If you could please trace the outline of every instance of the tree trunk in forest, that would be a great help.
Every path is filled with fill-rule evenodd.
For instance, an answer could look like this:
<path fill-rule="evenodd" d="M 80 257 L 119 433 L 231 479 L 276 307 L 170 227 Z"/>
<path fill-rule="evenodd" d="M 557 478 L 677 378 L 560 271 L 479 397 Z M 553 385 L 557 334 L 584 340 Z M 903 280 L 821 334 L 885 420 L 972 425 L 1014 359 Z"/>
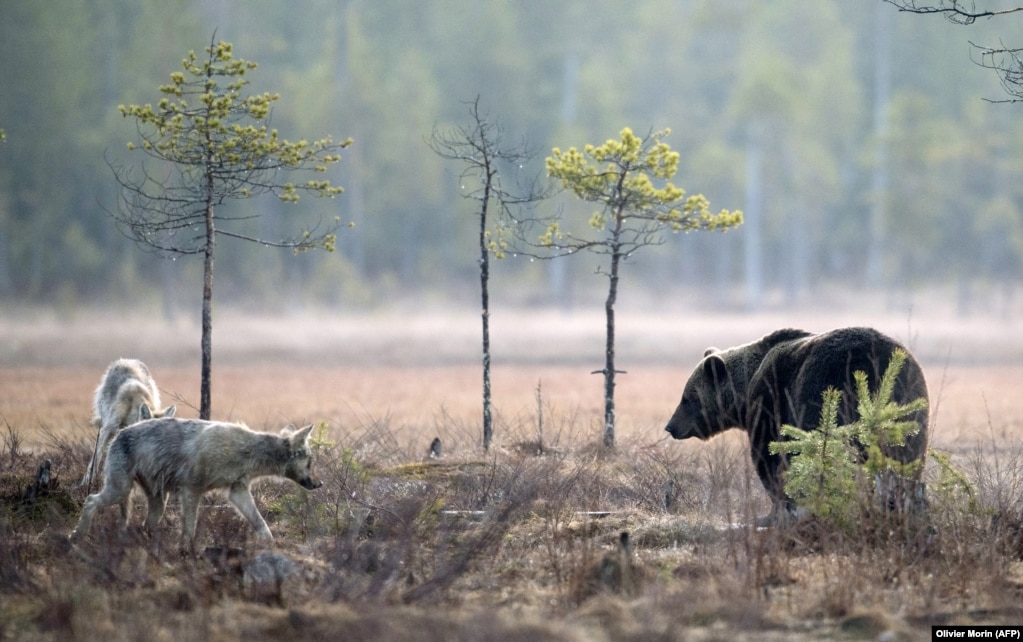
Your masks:
<path fill-rule="evenodd" d="M 763 207 L 764 200 L 763 195 L 762 174 L 763 138 L 759 127 L 755 126 L 750 129 L 746 158 L 746 188 L 743 225 L 745 300 L 747 309 L 757 310 L 762 303 L 763 291 L 762 229 Z"/>
<path fill-rule="evenodd" d="M 205 235 L 201 335 L 201 371 L 200 420 L 211 420 L 212 327 L 212 293 L 213 289 L 215 240 L 214 197 L 216 185 L 214 180 L 216 163 L 213 151 L 214 147 L 210 128 L 206 128 L 204 132 L 205 138 L 204 144 L 205 156 L 204 160 L 205 194 Z M 212 82 L 212 65 L 207 70 L 208 82 Z M 206 112 L 207 122 L 211 116 L 211 106 L 207 105 Z"/>
<path fill-rule="evenodd" d="M 11 278 L 10 263 L 10 243 L 9 238 L 5 231 L 11 228 L 6 222 L 0 229 L 0 295 L 9 295 L 13 290 L 13 282 Z"/>
<path fill-rule="evenodd" d="M 866 260 L 866 282 L 871 289 L 881 286 L 884 275 L 884 264 L 886 221 L 886 201 L 889 181 L 888 144 L 889 128 L 888 115 L 891 91 L 890 30 L 889 10 L 879 3 L 876 9 L 874 76 L 873 125 L 875 144 L 875 156 L 871 182 L 871 196 L 868 226 L 868 244 Z"/>
<path fill-rule="evenodd" d="M 493 171 L 490 167 L 488 158 L 486 169 L 486 180 L 481 208 L 479 237 L 480 253 L 481 306 L 482 312 L 482 355 L 483 377 L 483 446 L 485 451 L 489 450 L 492 438 L 491 368 L 489 327 L 489 292 L 488 288 L 489 274 L 489 252 L 486 227 L 487 217 L 487 208 L 490 197 L 491 182 L 493 178 Z"/>
<path fill-rule="evenodd" d="M 607 449 L 613 448 L 615 444 L 615 401 L 614 397 L 615 387 L 615 317 L 614 308 L 617 293 L 619 264 L 621 256 L 616 248 L 612 253 L 609 292 L 605 303 L 606 321 L 606 358 L 604 371 L 605 405 L 605 419 L 603 439 L 603 446 Z"/>
<path fill-rule="evenodd" d="M 209 420 L 211 416 L 211 380 L 212 346 L 211 338 L 212 332 L 212 300 L 215 238 L 214 218 L 212 206 L 208 206 L 206 213 L 206 244 L 204 252 L 203 293 L 202 301 L 201 362 L 200 420 Z"/>
<path fill-rule="evenodd" d="M 608 296 L 605 303 L 606 321 L 606 342 L 604 375 L 605 409 L 605 418 L 603 440 L 604 449 L 612 449 L 615 444 L 615 378 L 616 374 L 615 365 L 615 315 L 614 306 L 616 302 L 619 273 L 619 266 L 622 255 L 619 239 L 622 231 L 623 223 L 622 212 L 618 211 L 615 216 L 615 227 L 612 246 Z"/>

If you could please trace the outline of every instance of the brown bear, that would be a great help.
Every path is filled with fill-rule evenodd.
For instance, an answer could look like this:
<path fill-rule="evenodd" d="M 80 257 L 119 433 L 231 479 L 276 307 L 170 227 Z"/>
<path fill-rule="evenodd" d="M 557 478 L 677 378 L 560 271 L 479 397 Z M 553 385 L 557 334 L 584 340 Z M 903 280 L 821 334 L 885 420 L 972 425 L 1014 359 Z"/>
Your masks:
<path fill-rule="evenodd" d="M 895 348 L 902 348 L 908 354 L 897 381 L 891 401 L 903 404 L 928 396 L 922 367 L 898 342 L 871 328 L 853 327 L 817 334 L 795 329 L 777 330 L 756 341 L 725 350 L 708 349 L 686 384 L 681 401 L 665 429 L 676 439 L 695 437 L 705 440 L 729 428 L 742 428 L 748 433 L 752 458 L 758 475 L 774 504 L 772 512 L 763 522 L 768 523 L 793 511 L 795 506 L 785 497 L 783 474 L 787 464 L 787 455 L 770 454 L 769 444 L 780 439 L 780 426 L 793 425 L 806 430 L 815 429 L 819 426 L 823 391 L 831 386 L 842 392 L 838 419 L 840 426 L 858 420 L 853 372 L 866 372 L 870 391 L 875 392 Z M 926 408 L 912 416 L 921 428 L 903 446 L 890 448 L 885 454 L 902 462 L 923 460 L 927 448 L 928 412 Z M 922 485 L 915 479 L 912 493 L 922 502 Z"/>

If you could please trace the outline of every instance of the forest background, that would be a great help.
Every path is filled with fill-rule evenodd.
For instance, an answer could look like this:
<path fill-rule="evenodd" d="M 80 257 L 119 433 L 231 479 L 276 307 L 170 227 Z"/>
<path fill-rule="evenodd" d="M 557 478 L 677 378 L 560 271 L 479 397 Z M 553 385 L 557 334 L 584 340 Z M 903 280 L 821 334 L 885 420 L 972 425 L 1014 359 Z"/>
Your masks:
<path fill-rule="evenodd" d="M 310 0 L 295 4 L 255 0 L 99 0 L 83 3 L 8 0 L 0 26 L 0 125 L 7 138 L 0 146 L 0 306 L 7 310 L 38 305 L 68 312 L 87 306 L 160 308 L 168 317 L 198 313 L 200 261 L 169 261 L 141 252 L 116 229 L 107 211 L 116 206 L 117 185 L 107 163 L 126 160 L 134 125 L 119 115 L 117 104 L 158 101 L 157 90 L 190 48 L 200 52 L 212 37 L 233 42 L 238 55 L 260 63 L 251 90 L 281 92 L 271 123 L 285 135 L 351 137 L 355 140 L 329 178 L 347 191 L 335 200 L 307 199 L 296 207 L 266 197 L 224 207 L 255 208 L 251 224 L 265 237 L 296 215 L 306 226 L 338 216 L 355 227 L 341 231 L 336 251 L 299 254 L 224 240 L 217 253 L 218 301 L 252 311 L 347 310 L 473 302 L 478 295 L 476 221 L 457 167 L 433 154 L 426 141 L 432 131 L 467 123 L 469 102 L 479 95 L 481 111 L 502 120 L 509 140 L 525 139 L 537 151 L 534 167 L 520 168 L 524 175 L 539 173 L 551 148 L 599 144 L 628 125 L 640 133 L 671 127 L 668 143 L 683 154 L 676 182 L 691 193 L 704 193 L 715 208 L 742 209 L 746 224 L 732 233 L 677 235 L 635 259 L 624 271 L 625 289 L 720 312 L 828 302 L 839 292 L 879 294 L 907 309 L 917 297 L 933 292 L 962 315 L 979 310 L 1011 315 L 1023 268 L 1023 121 L 1016 106 L 989 102 L 1005 99 L 996 74 L 976 65 L 970 43 L 1015 46 L 1012 19 L 958 27 L 940 18 L 901 14 L 890 4 L 872 1 L 647 0 L 626 2 Z M 511 255 L 493 267 L 494 299 L 526 305 L 574 306 L 599 296 L 606 282 L 594 276 L 597 259 L 534 261 Z M 588 205 L 564 197 L 545 204 L 546 212 L 586 221 Z"/>

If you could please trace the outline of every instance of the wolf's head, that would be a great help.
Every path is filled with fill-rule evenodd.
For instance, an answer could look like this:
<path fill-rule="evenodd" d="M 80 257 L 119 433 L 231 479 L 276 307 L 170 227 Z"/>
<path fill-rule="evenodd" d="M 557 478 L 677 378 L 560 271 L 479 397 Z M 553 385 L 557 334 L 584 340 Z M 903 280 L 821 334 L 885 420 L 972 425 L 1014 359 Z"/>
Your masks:
<path fill-rule="evenodd" d="M 137 421 L 142 421 L 150 419 L 168 417 L 174 417 L 176 410 L 176 406 L 172 405 L 162 409 L 151 409 L 148 403 L 143 402 L 139 407 Z"/>
<path fill-rule="evenodd" d="M 305 488 L 312 490 L 322 486 L 323 482 L 313 477 L 311 471 L 312 455 L 309 448 L 308 443 L 313 425 L 311 424 L 297 431 L 290 427 L 285 428 L 281 436 L 288 440 L 289 450 L 290 455 L 285 468 L 284 476 Z"/>

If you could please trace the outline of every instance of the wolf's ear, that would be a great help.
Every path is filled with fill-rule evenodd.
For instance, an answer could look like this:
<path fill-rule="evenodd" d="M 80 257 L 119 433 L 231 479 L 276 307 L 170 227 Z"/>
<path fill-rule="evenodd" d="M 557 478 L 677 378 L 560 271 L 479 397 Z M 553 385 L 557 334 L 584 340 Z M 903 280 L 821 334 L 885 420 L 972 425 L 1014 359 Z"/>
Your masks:
<path fill-rule="evenodd" d="M 309 438 L 314 425 L 310 424 L 291 435 L 290 439 L 293 444 L 305 444 Z"/>
<path fill-rule="evenodd" d="M 140 420 L 147 420 L 153 418 L 152 412 L 147 403 L 142 403 L 139 410 Z"/>
<path fill-rule="evenodd" d="M 176 407 L 175 405 L 171 405 L 166 409 L 164 413 L 164 417 L 174 417 L 176 412 Z"/>

